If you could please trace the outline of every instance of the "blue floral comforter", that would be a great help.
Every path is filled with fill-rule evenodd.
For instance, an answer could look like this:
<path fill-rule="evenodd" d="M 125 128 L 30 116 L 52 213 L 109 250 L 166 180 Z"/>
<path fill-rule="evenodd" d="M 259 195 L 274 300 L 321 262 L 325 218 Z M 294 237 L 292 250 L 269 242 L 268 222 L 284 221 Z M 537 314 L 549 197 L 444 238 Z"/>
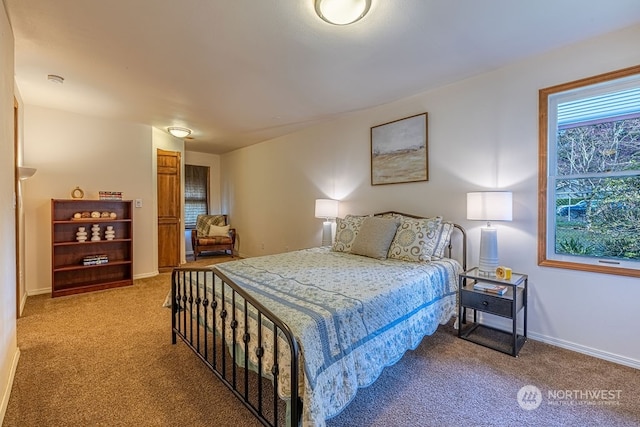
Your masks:
<path fill-rule="evenodd" d="M 299 251 L 222 263 L 215 266 L 237 284 L 251 293 L 290 327 L 301 348 L 301 364 L 304 374 L 300 389 L 304 402 L 302 420 L 303 426 L 325 426 L 325 420 L 338 415 L 354 397 L 358 389 L 372 384 L 386 367 L 398 361 L 408 349 L 416 349 L 424 336 L 434 333 L 438 326 L 447 322 L 456 311 L 457 274 L 462 270 L 457 262 L 449 259 L 420 263 L 391 260 L 378 260 L 356 255 L 331 251 L 327 248 L 315 248 Z M 288 367 L 282 366 L 280 370 L 285 375 Z M 281 395 L 287 395 L 287 390 L 280 390 Z"/>

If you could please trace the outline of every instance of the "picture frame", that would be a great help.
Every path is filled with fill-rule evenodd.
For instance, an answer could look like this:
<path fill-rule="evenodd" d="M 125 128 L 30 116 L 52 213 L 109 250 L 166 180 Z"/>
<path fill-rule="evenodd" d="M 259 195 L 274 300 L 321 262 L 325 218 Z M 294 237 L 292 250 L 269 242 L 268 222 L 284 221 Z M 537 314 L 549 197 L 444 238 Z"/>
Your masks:
<path fill-rule="evenodd" d="M 371 127 L 371 186 L 413 182 L 428 181 L 428 115 L 427 112 Z"/>

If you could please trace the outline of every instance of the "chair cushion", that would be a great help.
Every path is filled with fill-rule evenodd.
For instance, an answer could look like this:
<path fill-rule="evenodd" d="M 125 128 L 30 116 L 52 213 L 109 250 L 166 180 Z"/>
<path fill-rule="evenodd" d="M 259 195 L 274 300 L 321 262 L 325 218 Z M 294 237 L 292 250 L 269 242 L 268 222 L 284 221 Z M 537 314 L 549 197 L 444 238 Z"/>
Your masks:
<path fill-rule="evenodd" d="M 197 239 L 198 246 L 223 245 L 227 244 L 231 246 L 232 242 L 231 237 L 225 236 L 210 236 L 208 237 L 201 237 Z"/>

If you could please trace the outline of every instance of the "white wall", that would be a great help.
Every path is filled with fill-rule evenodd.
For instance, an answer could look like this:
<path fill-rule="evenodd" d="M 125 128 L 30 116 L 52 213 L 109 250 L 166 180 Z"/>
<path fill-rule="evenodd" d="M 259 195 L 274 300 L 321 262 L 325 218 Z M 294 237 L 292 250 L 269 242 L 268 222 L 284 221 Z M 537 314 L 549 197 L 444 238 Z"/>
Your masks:
<path fill-rule="evenodd" d="M 221 177 L 223 210 L 228 211 L 239 234 L 241 255 L 252 256 L 320 245 L 322 221 L 314 218 L 314 198 L 325 197 L 341 199 L 340 213 L 368 213 L 392 209 L 404 212 L 427 215 L 441 214 L 468 229 L 470 265 L 477 264 L 480 223 L 466 221 L 466 192 L 483 189 L 509 189 L 514 193 L 514 222 L 498 224 L 501 263 L 530 275 L 529 337 L 640 368 L 640 340 L 636 339 L 637 302 L 640 298 L 640 283 L 634 278 L 538 267 L 537 259 L 538 89 L 640 63 L 640 25 L 626 30 L 535 57 L 489 73 L 391 104 L 344 116 L 338 120 L 223 155 Z M 429 182 L 374 186 L 370 184 L 370 127 L 426 111 L 429 115 Z"/>
<path fill-rule="evenodd" d="M 213 214 L 218 213 L 227 213 L 221 211 L 220 184 L 220 156 L 215 154 L 204 153 L 189 151 L 185 151 L 185 164 L 201 166 L 207 166 L 210 168 L 209 191 L 209 212 Z M 191 235 L 190 230 L 185 230 L 185 253 L 191 255 L 193 252 L 191 241 Z"/>
<path fill-rule="evenodd" d="M 4 417 L 19 356 L 16 335 L 16 271 L 15 240 L 14 167 L 13 113 L 14 97 L 14 38 L 4 8 L 0 6 L 0 233 L 1 237 L 0 242 L 0 425 Z"/>
<path fill-rule="evenodd" d="M 102 119 L 26 104 L 24 115 L 24 163 L 37 169 L 37 173 L 23 184 L 25 217 L 26 287 L 28 295 L 51 292 L 51 240 L 50 207 L 51 199 L 69 199 L 74 188 L 78 185 L 85 193 L 85 199 L 97 199 L 99 190 L 122 191 L 124 199 L 143 199 L 143 208 L 134 208 L 134 279 L 157 274 L 157 253 L 150 244 L 155 238 L 155 175 L 153 171 L 154 152 L 152 148 L 152 128 L 144 125 Z"/>

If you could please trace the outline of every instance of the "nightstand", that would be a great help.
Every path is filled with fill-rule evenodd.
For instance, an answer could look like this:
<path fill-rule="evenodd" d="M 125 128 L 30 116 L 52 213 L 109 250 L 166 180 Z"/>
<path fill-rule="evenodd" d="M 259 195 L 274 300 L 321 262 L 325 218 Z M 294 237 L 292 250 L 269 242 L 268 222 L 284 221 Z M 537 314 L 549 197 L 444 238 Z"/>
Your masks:
<path fill-rule="evenodd" d="M 476 267 L 459 275 L 459 321 L 458 337 L 516 357 L 527 338 L 527 297 L 528 275 L 514 272 L 510 280 L 502 280 L 489 276 L 480 273 L 479 269 Z M 477 315 L 478 311 L 507 318 L 512 320 L 512 331 L 504 331 L 482 324 L 478 323 Z M 493 294 L 489 292 L 474 289 L 475 283 L 482 283 L 500 285 L 505 285 L 509 288 L 506 293 L 502 295 Z M 518 318 L 521 311 L 523 319 L 523 335 L 517 334 L 517 328 Z M 466 308 L 474 310 L 472 324 L 466 324 Z"/>

